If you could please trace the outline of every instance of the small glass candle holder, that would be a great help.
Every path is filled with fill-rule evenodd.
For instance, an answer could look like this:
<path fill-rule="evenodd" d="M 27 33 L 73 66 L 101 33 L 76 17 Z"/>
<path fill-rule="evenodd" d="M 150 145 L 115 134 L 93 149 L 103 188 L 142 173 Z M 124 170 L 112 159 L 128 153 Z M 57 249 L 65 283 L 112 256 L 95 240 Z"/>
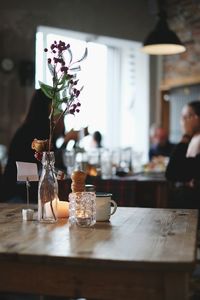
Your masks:
<path fill-rule="evenodd" d="M 84 191 L 82 192 L 75 192 L 69 194 L 69 219 L 70 225 L 77 225 L 81 227 L 89 227 L 93 226 L 96 222 L 96 194 L 93 192 L 88 192 Z"/>

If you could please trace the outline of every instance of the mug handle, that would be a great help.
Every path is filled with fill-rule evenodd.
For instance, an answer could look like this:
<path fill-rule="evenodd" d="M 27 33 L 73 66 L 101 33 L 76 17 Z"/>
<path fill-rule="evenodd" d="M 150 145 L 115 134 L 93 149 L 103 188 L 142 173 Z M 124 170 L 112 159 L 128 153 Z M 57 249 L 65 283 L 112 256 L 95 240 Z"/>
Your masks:
<path fill-rule="evenodd" d="M 111 208 L 113 208 L 113 209 L 111 213 L 109 214 L 112 215 L 116 212 L 117 208 L 117 203 L 113 200 L 112 199 L 108 201 L 110 201 L 110 203 L 111 203 L 115 206 Z"/>

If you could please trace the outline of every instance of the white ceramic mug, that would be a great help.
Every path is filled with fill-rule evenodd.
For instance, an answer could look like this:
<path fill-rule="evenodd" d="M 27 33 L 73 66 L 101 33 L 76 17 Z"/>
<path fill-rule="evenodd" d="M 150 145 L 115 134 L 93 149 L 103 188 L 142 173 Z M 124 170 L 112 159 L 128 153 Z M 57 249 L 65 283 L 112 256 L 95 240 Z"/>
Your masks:
<path fill-rule="evenodd" d="M 112 195 L 113 194 L 107 193 L 103 193 L 97 192 L 96 195 L 96 221 L 109 221 L 111 215 L 112 215 L 116 212 L 117 208 L 117 203 L 113 200 L 111 199 Z M 111 207 L 111 204 L 113 204 L 113 207 Z"/>

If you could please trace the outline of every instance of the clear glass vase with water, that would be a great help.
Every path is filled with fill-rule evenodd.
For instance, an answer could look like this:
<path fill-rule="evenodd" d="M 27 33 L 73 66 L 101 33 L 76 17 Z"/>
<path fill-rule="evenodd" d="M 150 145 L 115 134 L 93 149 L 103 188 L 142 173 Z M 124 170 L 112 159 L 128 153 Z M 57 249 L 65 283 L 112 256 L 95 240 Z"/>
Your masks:
<path fill-rule="evenodd" d="M 38 220 L 39 222 L 48 223 L 53 223 L 57 221 L 57 213 L 58 191 L 58 184 L 57 179 L 55 175 L 54 165 L 55 161 L 54 152 L 43 152 L 42 163 L 43 166 L 38 188 Z"/>

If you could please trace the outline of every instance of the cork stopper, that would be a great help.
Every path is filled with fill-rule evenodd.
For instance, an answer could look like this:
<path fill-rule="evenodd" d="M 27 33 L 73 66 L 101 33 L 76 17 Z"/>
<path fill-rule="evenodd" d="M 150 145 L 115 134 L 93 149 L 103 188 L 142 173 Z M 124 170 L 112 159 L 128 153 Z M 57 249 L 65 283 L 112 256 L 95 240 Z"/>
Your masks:
<path fill-rule="evenodd" d="M 85 190 L 85 181 L 87 174 L 82 171 L 77 170 L 79 171 L 74 171 L 71 176 L 72 181 L 71 188 L 73 193 L 80 192 L 86 191 Z"/>

